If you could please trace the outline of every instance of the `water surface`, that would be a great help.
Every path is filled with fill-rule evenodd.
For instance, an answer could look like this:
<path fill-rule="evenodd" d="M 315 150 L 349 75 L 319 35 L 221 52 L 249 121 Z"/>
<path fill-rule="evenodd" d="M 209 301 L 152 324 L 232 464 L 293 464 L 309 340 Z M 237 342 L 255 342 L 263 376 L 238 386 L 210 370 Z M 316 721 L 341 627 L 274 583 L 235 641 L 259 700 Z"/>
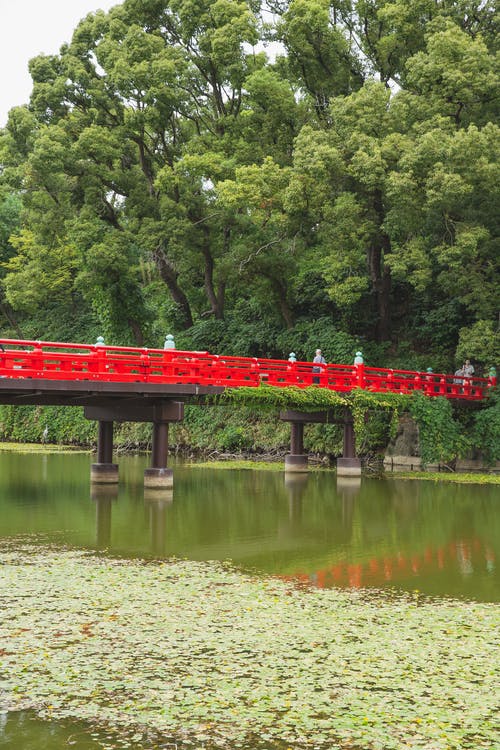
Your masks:
<path fill-rule="evenodd" d="M 90 487 L 91 455 L 82 454 L 27 454 L 0 452 L 0 541 L 27 538 L 34 542 L 74 546 L 127 557 L 165 558 L 174 556 L 197 560 L 230 560 L 245 571 L 281 576 L 307 586 L 369 587 L 422 592 L 429 595 L 461 597 L 487 601 L 500 601 L 500 541 L 499 486 L 484 485 L 458 485 L 442 482 L 362 479 L 340 482 L 332 472 L 311 472 L 309 476 L 287 478 L 280 472 L 211 469 L 175 464 L 174 492 L 144 492 L 143 473 L 148 464 L 145 456 L 120 456 L 120 487 Z M 2 715 L 0 706 L 0 750 L 61 750 L 70 746 L 76 750 L 147 750 L 185 747 L 163 738 L 162 743 L 121 739 L 84 725 L 41 721 L 33 711 Z"/>
<path fill-rule="evenodd" d="M 288 478 L 281 472 L 197 468 L 186 464 L 176 464 L 173 493 L 144 492 L 143 473 L 149 462 L 146 456 L 120 456 L 120 487 L 90 487 L 90 465 L 94 457 L 86 454 L 27 454 L 0 452 L 0 539 L 30 534 L 36 540 L 106 551 L 123 556 L 164 557 L 176 556 L 199 560 L 230 560 L 243 569 L 295 579 L 305 584 L 323 587 L 390 587 L 432 595 L 462 597 L 485 601 L 500 600 L 498 562 L 500 555 L 500 489 L 498 485 L 461 485 L 444 482 L 364 479 L 340 482 L 332 472 L 311 472 L 308 476 Z"/>

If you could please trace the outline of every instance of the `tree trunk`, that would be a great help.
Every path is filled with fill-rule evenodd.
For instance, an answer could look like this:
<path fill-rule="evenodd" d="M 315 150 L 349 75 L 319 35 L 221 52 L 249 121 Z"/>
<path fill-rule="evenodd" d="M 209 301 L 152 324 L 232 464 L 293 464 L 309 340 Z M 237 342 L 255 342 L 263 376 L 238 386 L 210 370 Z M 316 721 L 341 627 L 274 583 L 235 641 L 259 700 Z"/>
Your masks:
<path fill-rule="evenodd" d="M 214 283 L 214 262 L 210 247 L 210 228 L 205 224 L 202 225 L 203 237 L 202 251 L 205 263 L 204 272 L 204 287 L 213 314 L 216 319 L 221 320 L 224 318 L 223 311 L 223 305 L 221 305 L 221 287 L 219 286 L 218 294 L 215 292 Z"/>
<path fill-rule="evenodd" d="M 376 298 L 377 320 L 375 334 L 377 342 L 389 340 L 390 336 L 390 301 L 391 281 L 390 268 L 384 264 L 384 257 L 391 252 L 390 240 L 387 234 L 383 231 L 382 227 L 385 216 L 381 190 L 376 190 L 374 196 L 374 208 L 378 217 L 379 234 L 369 252 L 369 270 L 372 288 Z"/>
<path fill-rule="evenodd" d="M 142 330 L 138 322 L 135 320 L 128 318 L 127 322 L 132 332 L 136 346 L 140 347 L 144 346 L 144 338 Z"/>
<path fill-rule="evenodd" d="M 177 283 L 178 273 L 168 259 L 162 248 L 158 248 L 153 252 L 153 257 L 159 272 L 161 278 L 167 286 L 173 299 L 179 307 L 182 319 L 181 324 L 184 329 L 190 328 L 193 324 L 193 320 L 189 302 L 186 295 Z"/>
<path fill-rule="evenodd" d="M 10 325 L 16 332 L 19 339 L 23 339 L 24 337 L 23 333 L 17 322 L 17 321 L 13 313 L 10 309 L 10 306 L 6 303 L 0 302 L 0 310 Z"/>
<path fill-rule="evenodd" d="M 280 280 L 274 277 L 269 276 L 272 287 L 278 299 L 279 308 L 286 325 L 287 329 L 293 328 L 295 322 L 293 313 L 287 299 L 287 290 L 285 284 Z"/>

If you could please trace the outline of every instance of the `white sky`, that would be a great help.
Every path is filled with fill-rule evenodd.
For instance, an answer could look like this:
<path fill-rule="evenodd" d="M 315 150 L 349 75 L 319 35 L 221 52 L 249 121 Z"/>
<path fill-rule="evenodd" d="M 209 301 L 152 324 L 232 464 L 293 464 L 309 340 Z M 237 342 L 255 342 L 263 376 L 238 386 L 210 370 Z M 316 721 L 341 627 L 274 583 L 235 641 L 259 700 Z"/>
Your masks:
<path fill-rule="evenodd" d="M 101 9 L 106 11 L 115 5 L 120 4 L 121 0 L 0 0 L 0 128 L 6 124 L 7 114 L 11 108 L 28 102 L 32 85 L 28 69 L 28 61 L 39 54 L 57 54 L 61 45 L 65 42 L 69 42 L 78 21 L 89 13 Z"/>

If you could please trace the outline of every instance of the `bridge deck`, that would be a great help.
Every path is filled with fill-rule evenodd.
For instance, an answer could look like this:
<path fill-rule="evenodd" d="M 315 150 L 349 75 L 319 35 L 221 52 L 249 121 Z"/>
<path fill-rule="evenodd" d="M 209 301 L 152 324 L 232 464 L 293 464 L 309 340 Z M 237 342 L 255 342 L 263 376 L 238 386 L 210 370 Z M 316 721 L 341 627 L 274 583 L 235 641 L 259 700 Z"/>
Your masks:
<path fill-rule="evenodd" d="M 364 365 L 327 364 L 318 375 L 312 371 L 313 363 L 215 355 L 204 352 L 121 347 L 66 343 L 0 339 L 5 350 L 0 349 L 0 403 L 74 404 L 92 405 L 107 399 L 159 399 L 172 398 L 183 400 L 220 392 L 229 387 L 256 387 L 263 383 L 276 387 L 295 386 L 301 388 L 315 385 L 339 392 L 349 392 L 356 388 L 382 393 L 410 393 L 419 391 L 430 397 L 437 396 L 479 402 L 496 383 L 494 378 L 459 378 L 450 374 L 438 374 L 368 367 Z"/>

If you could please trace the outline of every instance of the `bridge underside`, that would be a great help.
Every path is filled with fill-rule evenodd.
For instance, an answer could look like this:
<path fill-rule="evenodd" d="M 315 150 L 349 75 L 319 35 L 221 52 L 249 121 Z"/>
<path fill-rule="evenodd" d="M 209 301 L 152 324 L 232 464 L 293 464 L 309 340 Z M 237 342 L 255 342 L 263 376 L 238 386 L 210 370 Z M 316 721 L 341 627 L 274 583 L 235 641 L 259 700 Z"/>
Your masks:
<path fill-rule="evenodd" d="M 112 484 L 118 482 L 118 466 L 113 463 L 113 423 L 118 422 L 151 422 L 153 427 L 152 442 L 152 467 L 145 472 L 145 485 L 151 487 L 172 487 L 172 472 L 167 466 L 169 424 L 182 421 L 185 402 L 202 402 L 205 398 L 220 394 L 226 389 L 222 386 L 200 385 L 183 383 L 171 384 L 69 380 L 65 381 L 30 378 L 0 378 L 0 404 L 6 405 L 73 406 L 83 407 L 85 418 L 98 422 L 97 463 L 91 466 L 91 476 L 94 482 Z M 352 415 L 347 409 L 343 419 L 337 420 L 332 412 L 328 411 L 310 413 L 293 410 L 281 411 L 280 419 L 291 423 L 291 451 L 285 462 L 287 472 L 302 473 L 307 471 L 309 457 L 304 453 L 303 438 L 304 425 L 308 423 L 338 423 L 344 426 L 344 443 L 343 458 L 337 460 L 338 473 L 358 476 L 361 472 L 360 462 L 355 455 Z"/>
<path fill-rule="evenodd" d="M 225 389 L 219 386 L 186 384 L 163 384 L 139 382 L 135 383 L 121 383 L 98 381 L 67 381 L 24 378 L 0 378 L 0 404 L 9 405 L 54 405 L 96 407 L 129 407 L 135 411 L 143 408 L 147 410 L 155 405 L 159 405 L 171 400 L 180 401 L 188 401 L 222 393 Z M 122 421 L 136 421 L 136 419 L 125 419 Z M 151 421 L 146 417 L 143 421 Z"/>

